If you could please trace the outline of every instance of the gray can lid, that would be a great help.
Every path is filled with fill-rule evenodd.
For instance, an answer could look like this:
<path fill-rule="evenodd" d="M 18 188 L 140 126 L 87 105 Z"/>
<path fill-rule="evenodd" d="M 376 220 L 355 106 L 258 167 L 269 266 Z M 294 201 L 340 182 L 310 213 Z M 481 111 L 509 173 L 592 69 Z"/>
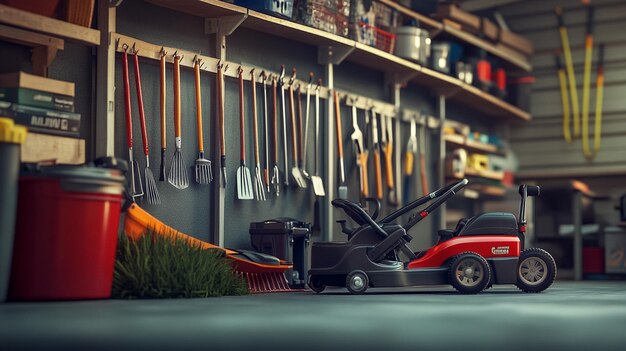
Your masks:
<path fill-rule="evenodd" d="M 418 28 L 420 27 L 410 26 L 402 26 L 404 27 L 400 27 L 396 28 L 396 34 L 399 35 L 405 35 L 403 34 L 419 36 L 418 35 L 425 29 Z"/>
<path fill-rule="evenodd" d="M 51 166 L 40 166 L 30 167 L 22 170 L 20 176 L 49 177 L 54 178 L 73 179 L 86 181 L 90 180 L 97 181 L 108 181 L 122 184 L 125 182 L 125 178 L 119 170 L 113 169 L 101 168 L 90 166 L 58 165 Z"/>

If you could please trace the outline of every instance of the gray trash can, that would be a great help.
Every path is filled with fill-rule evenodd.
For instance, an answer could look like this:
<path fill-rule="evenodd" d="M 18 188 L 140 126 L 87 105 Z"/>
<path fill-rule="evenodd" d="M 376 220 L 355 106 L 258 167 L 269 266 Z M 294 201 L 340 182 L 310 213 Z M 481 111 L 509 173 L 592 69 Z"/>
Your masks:
<path fill-rule="evenodd" d="M 0 302 L 4 302 L 7 296 L 11 267 L 16 210 L 19 169 L 20 163 L 20 149 L 26 137 L 26 127 L 15 125 L 12 119 L 0 117 L 0 190 L 0 232 Z"/>

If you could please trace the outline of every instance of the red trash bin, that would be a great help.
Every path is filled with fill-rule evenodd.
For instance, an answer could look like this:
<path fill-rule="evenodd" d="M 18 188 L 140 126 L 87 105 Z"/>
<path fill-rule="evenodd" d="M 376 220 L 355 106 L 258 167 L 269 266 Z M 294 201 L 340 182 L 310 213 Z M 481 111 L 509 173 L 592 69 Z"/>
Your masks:
<path fill-rule="evenodd" d="M 20 176 L 14 249 L 9 294 L 9 300 L 58 300 L 110 298 L 125 177 L 117 170 L 78 166 L 48 166 L 24 173 Z"/>

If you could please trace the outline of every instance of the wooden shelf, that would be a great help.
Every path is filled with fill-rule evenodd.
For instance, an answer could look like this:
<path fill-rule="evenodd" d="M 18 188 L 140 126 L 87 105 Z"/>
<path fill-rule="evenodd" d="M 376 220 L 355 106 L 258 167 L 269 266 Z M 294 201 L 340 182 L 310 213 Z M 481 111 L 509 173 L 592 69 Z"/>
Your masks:
<path fill-rule="evenodd" d="M 305 43 L 316 46 L 331 46 L 335 48 L 342 47 L 350 49 L 355 47 L 355 42 L 351 40 L 314 28 L 287 20 L 265 14 L 248 9 L 248 17 L 242 24 L 242 26 L 281 37 Z"/>
<path fill-rule="evenodd" d="M 207 18 L 217 18 L 235 15 L 247 14 L 247 9 L 243 7 L 235 5 L 219 0 L 187 0 L 183 1 L 177 0 L 147 0 L 147 1 L 163 7 L 169 8 L 173 10 Z"/>
<path fill-rule="evenodd" d="M 11 26 L 23 28 L 33 31 L 48 34 L 52 36 L 59 37 L 89 45 L 96 46 L 100 44 L 100 31 L 90 28 L 74 24 L 64 21 L 32 13 L 4 5 L 0 5 L 0 23 L 6 24 Z"/>
<path fill-rule="evenodd" d="M 430 30 L 432 39 L 439 36 L 460 41 L 483 49 L 493 55 L 499 58 L 505 63 L 507 67 L 518 70 L 531 71 L 532 67 L 528 59 L 523 55 L 500 44 L 495 44 L 480 38 L 473 34 L 463 31 L 419 13 L 413 11 L 391 0 L 378 0 L 382 3 L 386 5 L 408 17 L 416 19 L 422 27 Z"/>
<path fill-rule="evenodd" d="M 462 135 L 454 134 L 446 134 L 444 138 L 446 142 L 449 146 L 456 147 L 464 148 L 468 151 L 486 154 L 503 155 L 505 153 L 495 145 L 471 140 L 466 137 Z"/>
<path fill-rule="evenodd" d="M 388 74 L 400 81 L 410 81 L 437 93 L 445 95 L 452 101 L 479 111 L 490 117 L 500 118 L 507 121 L 526 121 L 530 119 L 530 115 L 524 111 L 475 87 L 465 84 L 456 78 L 433 70 L 397 56 L 355 41 L 298 23 L 240 7 L 222 1 L 208 0 L 190 0 L 184 2 L 184 6 L 180 6 L 180 2 L 172 0 L 147 0 L 153 3 L 180 11 L 211 18 L 223 16 L 247 14 L 246 20 L 242 21 L 241 26 L 269 34 L 315 46 L 319 48 L 330 47 L 335 55 L 347 60 Z M 415 16 L 419 15 L 425 25 L 429 26 L 433 29 L 440 29 L 444 26 L 436 21 L 414 13 Z M 402 7 L 396 3 L 393 8 Z M 386 3 L 391 1 L 382 1 Z"/>
<path fill-rule="evenodd" d="M 495 171 L 485 170 L 481 171 L 470 168 L 466 168 L 465 170 L 465 174 L 466 176 L 483 178 L 491 180 L 496 180 L 501 181 L 504 177 L 504 172 L 499 171 Z"/>

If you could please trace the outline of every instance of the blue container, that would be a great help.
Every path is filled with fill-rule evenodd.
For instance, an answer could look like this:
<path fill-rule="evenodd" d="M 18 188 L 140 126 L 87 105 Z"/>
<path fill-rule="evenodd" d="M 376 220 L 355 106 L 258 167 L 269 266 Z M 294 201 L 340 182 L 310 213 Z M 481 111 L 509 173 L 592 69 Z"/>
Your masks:
<path fill-rule="evenodd" d="M 293 0 L 236 0 L 235 4 L 257 11 L 269 14 L 271 15 L 288 19 L 292 19 L 293 7 Z"/>

